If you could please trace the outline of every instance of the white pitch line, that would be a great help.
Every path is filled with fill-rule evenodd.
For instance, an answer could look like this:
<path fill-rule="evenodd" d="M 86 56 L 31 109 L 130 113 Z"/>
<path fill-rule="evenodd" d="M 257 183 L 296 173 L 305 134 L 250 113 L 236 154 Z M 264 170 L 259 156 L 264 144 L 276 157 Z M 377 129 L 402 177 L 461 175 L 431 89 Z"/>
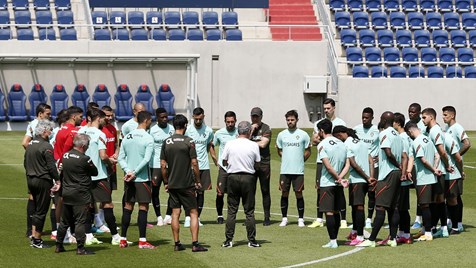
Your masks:
<path fill-rule="evenodd" d="M 17 164 L 9 163 L 11 164 L 6 163 L 8 164 L 0 164 L 0 166 L 23 166 L 23 164 Z"/>
<path fill-rule="evenodd" d="M 472 166 L 464 165 L 465 168 L 476 169 L 476 167 Z"/>
<path fill-rule="evenodd" d="M 303 263 L 293 265 L 282 267 L 283 268 L 287 268 L 300 267 L 328 261 L 331 260 L 347 256 L 358 252 L 364 249 L 365 248 L 354 248 L 354 249 L 343 253 L 334 255 L 320 259 Z"/>

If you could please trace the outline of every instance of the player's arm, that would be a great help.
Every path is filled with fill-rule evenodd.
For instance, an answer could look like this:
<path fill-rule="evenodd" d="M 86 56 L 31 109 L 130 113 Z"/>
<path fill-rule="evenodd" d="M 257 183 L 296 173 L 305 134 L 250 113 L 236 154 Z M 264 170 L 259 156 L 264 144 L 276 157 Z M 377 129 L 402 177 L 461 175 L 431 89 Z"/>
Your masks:
<path fill-rule="evenodd" d="M 402 175 L 401 180 L 407 180 L 407 174 L 408 160 L 408 156 L 406 152 L 403 152 L 401 158 L 401 162 L 402 162 L 401 166 L 402 168 L 401 173 Z"/>
<path fill-rule="evenodd" d="M 457 152 L 454 154 L 455 158 L 455 162 L 456 166 L 462 177 L 463 177 L 464 172 L 463 165 L 463 159 L 460 153 L 458 152 Z"/>
<path fill-rule="evenodd" d="M 315 131 L 313 131 L 312 137 L 311 142 L 312 140 L 312 145 L 318 145 L 320 141 L 321 141 L 319 136 L 317 132 Z"/>
<path fill-rule="evenodd" d="M 441 175 L 441 171 L 436 168 L 437 167 L 432 166 L 430 162 L 427 161 L 424 157 L 420 157 L 420 159 L 424 167 L 429 170 L 434 174 L 437 175 Z"/>
<path fill-rule="evenodd" d="M 413 169 L 414 165 L 414 158 L 413 156 L 409 156 L 408 158 L 407 169 L 406 174 L 407 172 L 407 179 L 411 180 L 412 181 L 413 181 L 412 174 Z"/>
<path fill-rule="evenodd" d="M 368 155 L 369 169 L 370 173 L 369 176 L 370 178 L 374 178 L 375 174 L 374 166 L 374 162 L 373 158 L 369 153 Z"/>
<path fill-rule="evenodd" d="M 147 143 L 145 152 L 144 156 L 142 160 L 135 169 L 134 172 L 136 174 L 142 171 L 143 168 L 148 166 L 149 163 L 153 152 L 153 142 L 152 140 L 148 143 Z"/>
<path fill-rule="evenodd" d="M 462 156 L 469 150 L 471 146 L 471 142 L 470 142 L 469 138 L 465 138 L 462 142 L 461 148 L 459 152 L 460 155 Z"/>
<path fill-rule="evenodd" d="M 191 164 L 194 175 L 194 179 L 196 184 L 200 184 L 201 182 L 200 177 L 200 173 L 199 169 L 198 162 L 197 158 L 192 158 L 191 160 Z"/>
<path fill-rule="evenodd" d="M 48 172 L 50 175 L 56 182 L 60 180 L 59 173 L 58 175 L 58 170 L 56 166 L 56 162 L 54 158 L 54 154 L 53 149 L 50 144 L 50 148 L 45 148 L 44 152 L 43 150 L 44 159 L 45 157 Z"/>
<path fill-rule="evenodd" d="M 118 162 L 119 164 L 126 174 L 131 171 L 128 167 L 127 165 L 126 156 L 123 146 L 122 148 L 121 146 L 118 158 Z"/>
<path fill-rule="evenodd" d="M 71 132 L 67 135 L 63 148 L 63 152 L 67 152 L 71 150 L 74 146 L 73 142 L 74 138 L 74 134 Z"/>
<path fill-rule="evenodd" d="M 218 167 L 218 161 L 215 148 L 214 144 L 211 141 L 208 145 L 208 150 L 213 161 L 216 167 L 217 165 Z"/>
<path fill-rule="evenodd" d="M 340 180 L 339 174 L 336 171 L 332 166 L 330 163 L 329 159 L 326 157 L 327 158 L 322 158 L 322 163 L 331 176 L 335 179 L 336 182 Z"/>
<path fill-rule="evenodd" d="M 304 154 L 304 161 L 307 161 L 311 155 L 312 151 L 311 153 L 311 145 L 310 145 L 305 149 Z"/>
<path fill-rule="evenodd" d="M 391 153 L 391 148 L 382 148 L 384 151 L 387 157 L 387 158 L 391 164 L 400 169 L 401 168 L 400 164 L 396 159 L 392 152 Z"/>
<path fill-rule="evenodd" d="M 270 141 L 270 139 L 266 137 L 261 137 L 261 140 L 259 141 L 257 141 L 257 143 L 260 149 L 261 148 L 266 148 Z"/>
<path fill-rule="evenodd" d="M 95 166 L 93 162 L 90 158 L 86 156 L 85 161 L 83 162 L 85 162 L 84 166 L 86 171 L 89 176 L 97 176 L 98 174 L 98 170 L 96 166 Z"/>
<path fill-rule="evenodd" d="M 110 157 L 108 156 L 105 149 L 101 149 L 100 151 L 99 149 L 99 155 L 101 159 L 108 167 L 112 168 L 112 167 L 115 162 L 116 161 L 112 158 L 108 158 Z"/>
<path fill-rule="evenodd" d="M 370 178 L 357 163 L 354 156 L 350 157 L 347 158 L 347 159 L 349 162 L 351 167 L 364 179 L 368 182 L 370 181 Z"/>
<path fill-rule="evenodd" d="M 345 177 L 345 175 L 349 172 L 350 168 L 350 162 L 347 158 L 346 161 L 342 170 L 339 174 L 339 176 L 341 179 Z"/>
<path fill-rule="evenodd" d="M 22 141 L 22 145 L 25 150 L 27 148 L 29 143 L 32 139 L 33 138 L 27 135 L 25 135 Z"/>
<path fill-rule="evenodd" d="M 440 161 L 442 161 L 447 171 L 452 172 L 451 169 L 453 168 L 449 165 L 449 161 L 448 156 L 445 149 L 443 144 L 439 144 L 437 145 L 436 146 L 437 150 L 440 157 Z"/>
<path fill-rule="evenodd" d="M 282 157 L 282 149 L 276 146 L 277 152 L 280 158 Z"/>
<path fill-rule="evenodd" d="M 168 179 L 167 166 L 167 161 L 163 159 L 161 159 L 161 172 L 164 184 L 165 185 L 169 184 L 168 183 L 169 177 Z"/>

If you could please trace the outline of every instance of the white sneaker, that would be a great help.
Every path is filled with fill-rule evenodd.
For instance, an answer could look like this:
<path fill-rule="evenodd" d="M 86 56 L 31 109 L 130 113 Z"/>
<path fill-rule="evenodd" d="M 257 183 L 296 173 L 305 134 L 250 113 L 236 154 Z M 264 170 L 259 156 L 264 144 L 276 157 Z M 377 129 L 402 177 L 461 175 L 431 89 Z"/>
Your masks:
<path fill-rule="evenodd" d="M 164 221 L 164 225 L 171 225 L 172 221 L 172 219 L 170 215 L 166 215 L 163 221 Z"/>
<path fill-rule="evenodd" d="M 99 227 L 99 231 L 100 230 L 105 233 L 110 233 L 110 229 L 105 225 L 101 225 L 103 226 Z"/>
<path fill-rule="evenodd" d="M 184 227 L 190 227 L 190 217 L 188 216 L 185 217 Z"/>
<path fill-rule="evenodd" d="M 367 217 L 365 224 L 365 228 L 367 229 L 371 229 L 372 227 L 372 220 L 368 218 Z"/>
<path fill-rule="evenodd" d="M 117 234 L 113 236 L 111 242 L 111 244 L 116 246 L 120 244 L 121 236 L 118 234 Z"/>
<path fill-rule="evenodd" d="M 203 225 L 200 220 L 199 218 L 198 220 L 198 224 L 200 227 L 203 226 Z"/>
<path fill-rule="evenodd" d="M 299 218 L 298 221 L 298 227 L 305 227 L 304 219 L 303 218 Z"/>
<path fill-rule="evenodd" d="M 157 219 L 157 226 L 163 226 L 164 225 L 164 221 L 162 217 L 163 216 L 158 216 Z"/>
<path fill-rule="evenodd" d="M 283 227 L 287 226 L 288 222 L 288 221 L 287 217 L 283 217 L 285 218 L 282 218 L 282 221 L 279 225 L 279 227 Z"/>

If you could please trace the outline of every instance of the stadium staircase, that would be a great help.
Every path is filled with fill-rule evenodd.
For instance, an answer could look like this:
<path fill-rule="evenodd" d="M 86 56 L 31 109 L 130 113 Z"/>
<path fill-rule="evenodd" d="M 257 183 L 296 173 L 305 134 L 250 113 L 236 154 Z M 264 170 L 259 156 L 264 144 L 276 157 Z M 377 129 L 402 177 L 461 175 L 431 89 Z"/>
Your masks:
<path fill-rule="evenodd" d="M 272 39 L 276 41 L 283 40 L 307 41 L 314 40 L 322 40 L 322 35 L 319 28 L 315 27 L 276 27 L 276 25 L 317 25 L 318 23 L 311 0 L 269 0 L 269 24 L 271 27 Z"/>

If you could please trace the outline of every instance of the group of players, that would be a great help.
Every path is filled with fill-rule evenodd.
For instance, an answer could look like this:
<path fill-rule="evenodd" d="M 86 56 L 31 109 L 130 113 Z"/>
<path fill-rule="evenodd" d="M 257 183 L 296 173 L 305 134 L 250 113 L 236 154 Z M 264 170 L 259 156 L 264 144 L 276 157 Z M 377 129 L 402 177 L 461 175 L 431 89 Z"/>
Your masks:
<path fill-rule="evenodd" d="M 400 113 L 384 112 L 377 127 L 372 124 L 373 110 L 366 107 L 362 113 L 362 124 L 352 129 L 346 127 L 344 121 L 335 116 L 335 101 L 327 98 L 323 103 L 325 118 L 316 122 L 312 137 L 297 127 L 298 113 L 292 110 L 284 114 L 288 128 L 279 133 L 276 142 L 278 155 L 282 158 L 279 179 L 282 219 L 279 227 L 287 226 L 288 201 L 291 184 L 295 193 L 299 217 L 297 226 L 304 227 L 304 162 L 310 157 L 312 144 L 318 148 L 316 176 L 317 200 L 317 219 L 308 227 L 323 227 L 325 219 L 330 241 L 322 247 L 334 248 L 338 246 L 336 240 L 339 228 L 346 227 L 346 202 L 343 188 L 349 186 L 349 203 L 352 208 L 352 230 L 348 237 L 350 246 L 374 246 L 377 235 L 384 223 L 386 210 L 391 231 L 388 238 L 378 243 L 395 246 L 399 243 L 410 243 L 409 187 L 416 187 L 418 208 L 415 225 L 423 223 L 424 227 L 414 239 L 425 241 L 462 232 L 462 182 L 464 178 L 462 156 L 470 147 L 469 140 L 460 124 L 455 122 L 456 112 L 452 106 L 443 107 L 443 120 L 449 126 L 444 134 L 436 122 L 436 111 L 431 108 L 423 109 L 416 102 L 409 107 L 409 121 L 405 124 L 405 116 Z M 95 103 L 90 103 L 84 120 L 82 109 L 73 106 L 57 114 L 59 126 L 49 138 L 54 150 L 54 158 L 63 177 L 52 190 L 58 192 L 51 213 L 52 237 L 57 239 L 57 252 L 65 251 L 61 244 L 75 239 L 66 229 L 73 228 L 78 245 L 78 254 L 89 254 L 84 245 L 103 243 L 94 237 L 91 225 L 93 218 L 99 232 L 111 232 L 112 244 L 126 247 L 131 244 L 126 237 L 134 203 L 139 203 L 138 223 L 139 231 L 139 248 L 154 248 L 146 239 L 148 203 L 152 202 L 158 226 L 172 224 L 173 207 L 169 201 L 165 217 L 161 216 L 159 194 L 160 186 L 167 183 L 163 171 L 167 167 L 161 159 L 162 144 L 177 131 L 168 121 L 168 112 L 160 108 L 156 110 L 157 124 L 152 125 L 152 117 L 139 102 L 133 108 L 134 117 L 123 125 L 121 130 L 122 144 L 118 141 L 116 128 L 112 125 L 113 113 L 111 107 L 105 106 L 100 109 Z M 199 181 L 195 193 L 197 211 L 186 209 L 185 227 L 191 227 L 194 253 L 207 250 L 198 243 L 198 226 L 202 225 L 199 218 L 204 205 L 204 192 L 212 188 L 209 155 L 219 169 L 216 190 L 217 224 L 224 223 L 223 212 L 227 175 L 226 168 L 223 164 L 222 152 L 227 142 L 237 138 L 236 114 L 230 110 L 224 115 L 225 127 L 214 132 L 204 124 L 205 111 L 199 107 L 193 110 L 193 121 L 182 134 L 192 138 L 196 155 Z M 71 205 L 84 205 L 84 200 L 68 200 L 67 194 L 61 192 L 60 182 L 69 176 L 70 187 L 75 181 L 75 171 L 63 166 L 71 159 L 66 153 L 81 147 L 97 169 L 91 176 L 92 181 L 90 201 L 99 202 L 99 207 L 88 207 L 87 213 L 80 214 L 72 209 L 65 215 L 61 208 Z M 259 181 L 263 200 L 264 226 L 270 225 L 270 169 L 270 152 L 271 128 L 262 121 L 263 111 L 256 107 L 251 110 L 251 140 L 258 143 L 261 161 L 255 164 L 255 177 Z M 123 200 L 121 236 L 117 231 L 111 194 L 117 187 L 116 162 L 124 169 L 125 192 Z M 51 116 L 51 111 L 46 103 L 37 106 L 37 118 L 30 123 L 22 144 L 26 149 L 35 135 L 36 124 Z M 42 224 L 28 217 L 29 233 L 34 225 L 32 246 L 40 248 L 46 246 L 41 239 Z M 33 215 L 39 200 L 31 195 L 28 204 L 28 215 Z M 78 218 L 85 223 L 85 241 L 78 239 Z M 374 208 L 376 212 L 371 235 L 368 239 L 364 239 L 364 227 L 370 227 Z M 364 214 L 365 198 L 369 195 L 367 221 Z M 175 239 L 174 250 L 184 250 L 179 240 Z M 88 146 L 84 147 L 84 137 L 84 133 L 88 138 Z M 215 146 L 219 146 L 219 156 L 216 155 Z M 446 218 L 453 225 L 449 229 Z M 436 229 L 439 221 L 441 227 Z M 56 234 L 57 225 L 60 232 Z"/>

